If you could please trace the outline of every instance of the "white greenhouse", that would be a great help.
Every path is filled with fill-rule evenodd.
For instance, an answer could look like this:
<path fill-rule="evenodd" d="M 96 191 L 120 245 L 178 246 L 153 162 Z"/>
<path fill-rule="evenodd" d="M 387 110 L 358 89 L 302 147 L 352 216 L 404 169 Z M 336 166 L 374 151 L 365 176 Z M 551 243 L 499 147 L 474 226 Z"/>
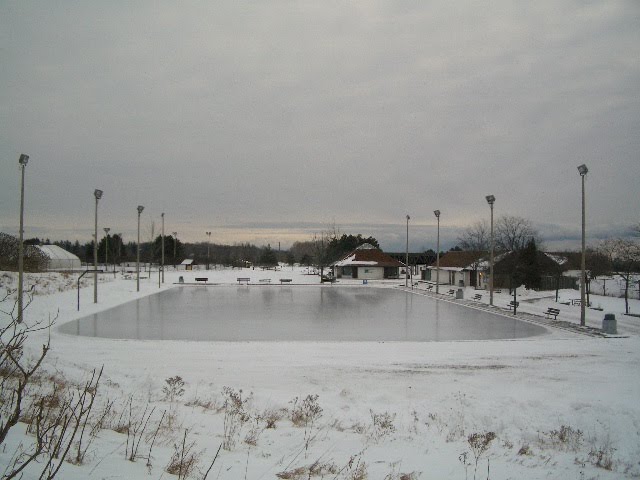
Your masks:
<path fill-rule="evenodd" d="M 37 247 L 49 258 L 48 269 L 56 271 L 79 270 L 81 269 L 81 262 L 80 258 L 73 254 L 56 245 L 41 245 Z"/>

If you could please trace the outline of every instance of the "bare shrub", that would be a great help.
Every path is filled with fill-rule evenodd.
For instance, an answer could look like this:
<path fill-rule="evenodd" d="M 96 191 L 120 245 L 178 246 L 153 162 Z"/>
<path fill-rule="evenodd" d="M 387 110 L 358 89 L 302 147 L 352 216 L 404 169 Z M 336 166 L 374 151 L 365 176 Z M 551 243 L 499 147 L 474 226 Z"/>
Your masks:
<path fill-rule="evenodd" d="M 613 456 L 616 449 L 614 448 L 609 434 L 607 433 L 601 441 L 593 437 L 590 441 L 591 444 L 589 454 L 589 461 L 594 465 L 600 468 L 611 471 L 614 465 Z"/>
<path fill-rule="evenodd" d="M 311 441 L 313 438 L 312 432 L 316 421 L 322 416 L 323 410 L 318 403 L 318 395 L 308 395 L 301 402 L 297 396 L 289 403 L 292 403 L 291 416 L 291 420 L 293 424 L 299 427 L 304 427 L 305 431 L 304 433 L 305 451 L 307 453 Z"/>
<path fill-rule="evenodd" d="M 180 376 L 175 376 L 166 379 L 162 391 L 164 395 L 164 399 L 172 403 L 178 398 L 182 396 L 185 392 L 184 385 L 185 387 L 185 383 Z"/>
<path fill-rule="evenodd" d="M 251 446 L 256 446 L 259 438 L 264 429 L 260 424 L 261 420 L 261 416 L 254 416 L 251 426 L 244 439 L 245 443 Z"/>
<path fill-rule="evenodd" d="M 184 434 L 181 444 L 174 444 L 174 452 L 169 463 L 165 469 L 167 473 L 178 476 L 178 480 L 185 479 L 193 473 L 194 473 L 197 467 L 199 459 L 202 453 L 194 450 L 195 442 L 187 442 L 188 431 L 186 428 Z"/>
<path fill-rule="evenodd" d="M 522 456 L 523 455 L 528 455 L 526 456 L 532 455 L 532 451 L 529 445 L 528 444 L 524 444 L 520 449 L 519 448 L 518 455 Z"/>
<path fill-rule="evenodd" d="M 559 430 L 551 430 L 548 435 L 554 445 L 559 446 L 565 450 L 578 451 L 582 442 L 583 433 L 580 429 L 575 429 L 570 426 L 562 425 Z"/>
<path fill-rule="evenodd" d="M 272 409 L 267 409 L 263 412 L 261 416 L 265 423 L 265 429 L 276 429 L 276 423 L 281 420 L 285 416 L 286 410 L 279 409 L 275 409 L 271 408 Z"/>
<path fill-rule="evenodd" d="M 67 457 L 80 430 L 84 434 L 103 370 L 94 371 L 85 383 L 73 387 L 64 382 L 51 381 L 51 377 L 43 376 L 38 373 L 50 347 L 50 343 L 43 344 L 40 354 L 34 358 L 27 358 L 23 351 L 30 333 L 50 329 L 56 319 L 30 324 L 26 319 L 18 323 L 17 298 L 11 309 L 1 309 L 9 320 L 0 330 L 0 448 L 6 449 L 6 439 L 20 420 L 25 420 L 28 424 L 27 432 L 32 435 L 33 441 L 19 444 L 2 472 L 2 478 L 21 478 L 25 469 L 31 464 L 38 464 L 41 470 L 40 479 L 54 479 Z M 7 291 L 0 301 L 3 306 L 11 297 L 11 291 Z M 31 302 L 33 293 L 26 293 L 27 300 L 23 305 L 23 311 Z"/>
<path fill-rule="evenodd" d="M 225 386 L 223 389 L 224 405 L 223 403 L 224 417 L 224 427 L 222 448 L 229 451 L 234 447 L 242 427 L 250 418 L 246 410 L 247 399 L 242 399 L 242 390 L 237 391 Z"/>
<path fill-rule="evenodd" d="M 396 429 L 393 423 L 395 419 L 396 415 L 392 415 L 387 412 L 380 413 L 376 413 L 371 410 L 370 409 L 370 413 L 372 418 L 372 427 L 370 435 L 375 441 L 379 441 L 383 437 L 394 433 Z"/>
<path fill-rule="evenodd" d="M 475 480 L 476 476 L 477 469 L 478 463 L 483 454 L 489 449 L 491 443 L 496 437 L 495 432 L 486 432 L 484 433 L 474 433 L 468 436 L 467 440 L 470 447 L 474 455 L 475 461 L 474 480 Z"/>

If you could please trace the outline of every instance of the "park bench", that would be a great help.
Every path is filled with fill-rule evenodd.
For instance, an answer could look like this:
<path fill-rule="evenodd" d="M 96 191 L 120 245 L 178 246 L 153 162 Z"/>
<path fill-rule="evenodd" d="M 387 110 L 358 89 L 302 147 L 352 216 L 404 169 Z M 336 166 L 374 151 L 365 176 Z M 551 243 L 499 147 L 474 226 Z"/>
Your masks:
<path fill-rule="evenodd" d="M 292 279 L 288 278 L 284 278 L 280 279 L 280 281 L 281 284 L 287 283 L 291 283 L 292 281 Z"/>
<path fill-rule="evenodd" d="M 243 283 L 248 285 L 250 281 L 250 278 L 246 277 L 238 277 L 237 280 L 239 284 L 241 284 Z"/>
<path fill-rule="evenodd" d="M 323 276 L 321 278 L 321 283 L 335 283 L 336 281 L 335 277 Z"/>
<path fill-rule="evenodd" d="M 431 291 L 433 288 L 433 284 L 428 284 L 430 285 L 427 285 L 426 289 L 427 291 Z"/>
<path fill-rule="evenodd" d="M 455 291 L 454 289 L 450 289 L 447 293 L 450 295 L 455 295 Z"/>
<path fill-rule="evenodd" d="M 511 310 L 515 310 L 513 309 L 519 307 L 519 302 L 517 301 L 514 302 L 513 300 L 509 303 L 508 308 Z"/>
<path fill-rule="evenodd" d="M 271 283 L 271 279 L 269 278 L 264 278 L 259 280 L 259 283 L 264 284 L 269 284 Z"/>
<path fill-rule="evenodd" d="M 476 301 L 480 301 L 482 299 L 482 295 L 478 294 L 477 294 L 473 296 L 473 300 Z"/>
<path fill-rule="evenodd" d="M 501 289 L 494 289 L 494 293 L 501 293 Z"/>
<path fill-rule="evenodd" d="M 545 313 L 546 317 L 547 318 L 548 318 L 552 315 L 554 316 L 554 320 L 556 320 L 560 312 L 559 309 L 553 308 L 554 307 L 549 307 Z"/>
<path fill-rule="evenodd" d="M 208 281 L 208 277 L 196 277 L 195 280 L 197 282 L 204 282 L 206 284 Z"/>

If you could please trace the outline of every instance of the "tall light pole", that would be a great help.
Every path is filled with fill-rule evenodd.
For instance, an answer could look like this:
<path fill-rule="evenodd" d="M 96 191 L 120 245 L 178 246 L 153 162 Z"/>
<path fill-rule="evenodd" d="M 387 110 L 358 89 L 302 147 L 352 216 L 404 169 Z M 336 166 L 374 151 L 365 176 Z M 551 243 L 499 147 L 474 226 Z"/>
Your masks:
<path fill-rule="evenodd" d="M 437 254 L 436 263 L 436 294 L 440 293 L 439 292 L 439 261 L 440 257 L 439 252 L 440 251 L 439 244 L 439 229 L 440 210 L 435 210 L 434 213 L 437 219 L 437 247 L 436 256 Z"/>
<path fill-rule="evenodd" d="M 585 327 L 586 323 L 585 312 L 586 312 L 585 297 L 586 253 L 585 254 L 586 244 L 586 234 L 585 203 L 585 178 L 588 172 L 588 167 L 584 164 L 577 167 L 581 177 L 582 189 L 582 234 L 581 257 L 581 275 L 580 280 L 581 310 L 580 325 Z"/>
<path fill-rule="evenodd" d="M 138 218 L 137 241 L 137 252 L 136 267 L 137 287 L 137 291 L 140 292 L 140 220 L 141 214 L 144 209 L 144 206 L 140 205 L 137 208 L 138 214 Z"/>
<path fill-rule="evenodd" d="M 162 279 L 162 280 L 163 285 L 165 280 L 164 277 L 164 253 L 165 255 L 164 248 L 164 235 L 165 237 L 164 230 L 164 220 L 165 214 L 164 211 L 161 215 L 162 219 L 162 225 L 161 246 L 161 251 L 162 249 L 161 258 Z"/>
<path fill-rule="evenodd" d="M 177 232 L 172 232 L 174 239 L 174 250 L 173 255 L 174 271 L 176 268 L 176 260 L 177 242 Z"/>
<path fill-rule="evenodd" d="M 122 233 L 119 233 L 115 235 L 118 235 L 118 260 L 122 265 L 121 255 L 122 237 Z M 116 270 L 115 263 L 114 264 L 114 275 L 115 273 L 115 268 Z"/>
<path fill-rule="evenodd" d="M 486 199 L 490 206 L 491 213 L 490 232 L 490 277 L 489 281 L 490 293 L 490 305 L 493 306 L 494 288 L 494 223 L 494 211 L 495 195 L 487 195 Z"/>
<path fill-rule="evenodd" d="M 97 252 L 98 248 L 98 239 L 97 235 L 98 229 L 98 203 L 101 198 L 103 194 L 103 191 L 98 189 L 94 189 L 95 203 L 95 219 L 94 242 L 94 303 L 97 303 L 98 299 L 97 289 L 98 279 L 98 273 L 97 269 L 98 261 L 98 256 Z"/>
<path fill-rule="evenodd" d="M 108 274 L 108 236 L 110 229 L 109 227 L 108 227 L 103 228 L 103 229 L 105 233 L 105 270 Z"/>
<path fill-rule="evenodd" d="M 18 255 L 18 270 L 19 274 L 18 285 L 18 317 L 17 322 L 22 324 L 23 318 L 23 289 L 24 249 L 23 245 L 24 225 L 23 221 L 24 215 L 24 188 L 25 168 L 29 160 L 29 156 L 25 154 L 21 154 L 19 158 L 19 163 L 21 171 L 21 190 L 20 211 Z"/>
<path fill-rule="evenodd" d="M 409 253 L 408 255 L 409 246 L 408 248 L 409 224 L 410 216 L 406 214 L 406 257 L 405 278 L 405 287 L 408 287 L 409 269 Z"/>
<path fill-rule="evenodd" d="M 211 231 L 206 231 L 208 232 L 205 232 L 208 238 L 207 245 L 207 270 L 209 270 L 210 247 L 210 243 Z"/>

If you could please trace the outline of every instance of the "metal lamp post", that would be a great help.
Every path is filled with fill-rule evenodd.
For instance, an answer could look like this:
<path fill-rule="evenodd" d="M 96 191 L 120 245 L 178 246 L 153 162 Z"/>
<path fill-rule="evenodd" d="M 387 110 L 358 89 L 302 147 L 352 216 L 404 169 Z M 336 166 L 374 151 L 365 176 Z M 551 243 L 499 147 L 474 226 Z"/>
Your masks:
<path fill-rule="evenodd" d="M 584 164 L 577 167 L 581 177 L 582 189 L 582 233 L 581 256 L 580 298 L 581 311 L 580 322 L 580 326 L 586 326 L 586 321 L 585 314 L 586 310 L 585 299 L 585 286 L 586 264 L 586 256 L 585 249 L 586 251 L 585 203 L 585 178 L 588 172 L 588 167 Z"/>
<path fill-rule="evenodd" d="M 440 257 L 439 252 L 440 251 L 439 244 L 439 229 L 440 210 L 435 210 L 434 213 L 437 219 L 437 246 L 436 257 L 437 255 L 436 262 L 436 294 L 440 293 L 439 292 L 439 261 Z"/>
<path fill-rule="evenodd" d="M 406 215 L 406 257 L 405 278 L 405 287 L 408 287 L 409 271 L 409 256 L 408 251 L 409 247 L 408 246 L 409 224 L 410 216 Z"/>
<path fill-rule="evenodd" d="M 23 318 L 23 284 L 24 254 L 23 240 L 24 230 L 24 225 L 23 221 L 24 215 L 24 188 L 25 168 L 29 160 L 29 156 L 25 154 L 21 154 L 19 158 L 19 163 L 21 171 L 21 189 L 20 212 L 20 216 L 18 254 L 18 317 L 17 322 L 22 324 Z"/>
<path fill-rule="evenodd" d="M 209 267 L 210 255 L 210 243 L 211 231 L 206 231 L 208 232 L 205 232 L 208 238 L 207 243 L 207 270 L 209 270 L 210 266 Z"/>
<path fill-rule="evenodd" d="M 177 232 L 172 232 L 174 239 L 174 249 L 173 256 L 174 270 L 176 270 L 176 260 L 177 242 Z"/>
<path fill-rule="evenodd" d="M 98 189 L 94 189 L 95 203 L 95 218 L 94 241 L 94 303 L 97 303 L 98 299 L 98 290 L 97 286 L 98 282 L 98 273 L 97 269 L 98 261 L 98 253 L 97 255 L 98 245 L 97 235 L 98 229 L 98 203 L 101 198 L 103 194 L 103 191 Z"/>
<path fill-rule="evenodd" d="M 165 255 L 164 248 L 164 218 L 165 214 L 164 211 L 161 215 L 162 219 L 162 225 L 161 246 L 161 260 L 162 280 L 163 285 L 165 280 L 164 275 L 164 253 Z"/>
<path fill-rule="evenodd" d="M 490 277 L 489 281 L 490 291 L 490 305 L 494 306 L 493 305 L 494 291 L 494 220 L 494 211 L 495 195 L 487 195 L 486 199 L 490 206 L 491 213 L 490 232 Z"/>
<path fill-rule="evenodd" d="M 105 233 L 105 272 L 109 273 L 108 272 L 108 248 L 109 250 L 108 243 L 108 236 L 110 229 L 109 227 L 108 227 L 103 228 L 103 229 Z"/>
<path fill-rule="evenodd" d="M 138 214 L 138 218 L 137 241 L 137 250 L 136 267 L 137 287 L 137 291 L 140 292 L 140 220 L 141 214 L 145 207 L 140 205 L 137 208 Z"/>

